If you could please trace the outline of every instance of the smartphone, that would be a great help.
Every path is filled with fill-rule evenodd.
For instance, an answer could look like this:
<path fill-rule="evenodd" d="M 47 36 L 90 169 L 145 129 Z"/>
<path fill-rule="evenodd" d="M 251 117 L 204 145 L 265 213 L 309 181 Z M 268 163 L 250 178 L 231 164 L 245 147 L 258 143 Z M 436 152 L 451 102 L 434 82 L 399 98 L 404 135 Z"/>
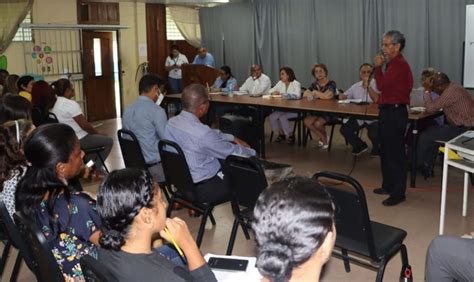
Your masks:
<path fill-rule="evenodd" d="M 246 271 L 248 263 L 248 260 L 235 259 L 225 258 L 214 257 L 210 257 L 208 263 L 208 265 L 212 268 L 227 270 L 240 271 Z"/>

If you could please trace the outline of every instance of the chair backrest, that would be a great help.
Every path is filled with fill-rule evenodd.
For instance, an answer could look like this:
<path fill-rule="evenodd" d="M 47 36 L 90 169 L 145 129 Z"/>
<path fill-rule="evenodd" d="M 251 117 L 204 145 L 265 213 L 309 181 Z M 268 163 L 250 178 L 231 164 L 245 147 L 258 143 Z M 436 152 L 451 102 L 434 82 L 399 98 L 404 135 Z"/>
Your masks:
<path fill-rule="evenodd" d="M 129 130 L 124 129 L 120 129 L 117 133 L 120 146 L 124 162 L 127 168 L 135 168 L 145 170 L 147 169 L 146 161 L 145 160 L 137 138 L 133 132 Z"/>
<path fill-rule="evenodd" d="M 50 111 L 48 115 L 49 123 L 59 123 L 59 121 L 57 117 L 54 113 L 51 112 Z"/>
<path fill-rule="evenodd" d="M 352 177 L 333 172 L 322 171 L 315 174 L 312 178 L 319 182 L 331 195 L 336 208 L 335 217 L 337 234 L 336 241 L 336 246 L 338 246 L 338 241 L 351 241 L 366 248 L 372 258 L 377 258 L 375 251 L 375 247 L 372 230 L 365 194 L 363 189 L 359 182 Z M 321 178 L 335 180 L 340 183 L 331 185 L 326 182 L 321 182 Z"/>
<path fill-rule="evenodd" d="M 50 247 L 44 235 L 33 222 L 25 218 L 21 213 L 18 212 L 14 214 L 14 218 L 22 238 L 25 242 L 28 242 L 27 248 L 28 248 L 37 267 L 35 273 L 37 280 L 41 282 L 44 281 L 64 281 L 62 273 L 57 262 L 54 257 Z"/>
<path fill-rule="evenodd" d="M 177 143 L 167 140 L 160 140 L 158 146 L 165 178 L 167 183 L 167 187 L 175 186 L 179 194 L 192 202 L 195 200 L 194 183 L 183 151 Z"/>
<path fill-rule="evenodd" d="M 85 255 L 80 258 L 80 263 L 82 271 L 84 277 L 87 282 L 100 282 L 117 281 L 112 274 L 108 268 L 90 255 Z"/>
<path fill-rule="evenodd" d="M 264 171 L 262 167 L 255 158 L 248 158 L 232 155 L 227 157 L 225 161 L 224 169 L 226 177 L 229 177 L 233 202 L 241 206 L 248 208 L 253 209 L 258 198 L 261 192 L 268 186 Z"/>
<path fill-rule="evenodd" d="M 18 249 L 20 253 L 28 267 L 31 271 L 35 272 L 38 267 L 27 245 L 28 245 L 23 239 L 17 226 L 14 222 L 9 213 L 3 201 L 0 199 L 0 213 L 2 228 L 4 230 L 13 246 Z"/>

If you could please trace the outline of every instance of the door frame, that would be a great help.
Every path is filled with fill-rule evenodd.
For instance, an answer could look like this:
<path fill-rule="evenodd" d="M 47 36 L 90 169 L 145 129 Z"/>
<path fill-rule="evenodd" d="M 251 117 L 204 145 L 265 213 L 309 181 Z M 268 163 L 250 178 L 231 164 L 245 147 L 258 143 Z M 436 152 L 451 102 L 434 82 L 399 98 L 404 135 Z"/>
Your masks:
<path fill-rule="evenodd" d="M 123 94 L 123 81 L 122 74 L 123 76 L 121 53 L 121 46 L 120 42 L 121 36 L 120 29 L 114 28 L 109 29 L 105 28 L 99 28 L 104 26 L 98 26 L 96 30 L 95 28 L 80 29 L 80 35 L 79 33 L 80 38 L 81 50 L 81 65 L 83 76 L 83 84 L 85 83 L 84 68 L 85 65 L 84 60 L 83 35 L 83 31 L 100 32 L 112 32 L 116 39 L 117 43 L 117 55 L 118 73 L 119 91 L 120 111 L 120 115 L 117 115 L 116 118 L 121 118 L 123 114 L 124 99 Z M 87 121 L 88 119 L 87 95 L 83 92 L 83 100 L 84 114 Z M 82 89 L 85 89 L 84 85 Z M 115 93 L 115 87 L 114 90 Z"/>

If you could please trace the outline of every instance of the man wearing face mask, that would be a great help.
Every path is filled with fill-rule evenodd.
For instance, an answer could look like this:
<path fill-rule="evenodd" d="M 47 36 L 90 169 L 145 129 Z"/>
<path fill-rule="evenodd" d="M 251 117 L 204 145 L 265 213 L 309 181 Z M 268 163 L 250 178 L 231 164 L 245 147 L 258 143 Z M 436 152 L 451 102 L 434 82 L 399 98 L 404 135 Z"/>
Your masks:
<path fill-rule="evenodd" d="M 132 131 L 136 136 L 138 140 L 149 171 L 157 182 L 162 182 L 165 180 L 158 148 L 158 142 L 164 138 L 165 127 L 167 122 L 167 116 L 164 109 L 159 105 L 163 99 L 163 95 L 160 91 L 160 87 L 165 83 L 159 77 L 153 74 L 147 74 L 140 79 L 139 86 L 139 91 L 140 95 L 135 102 L 126 109 L 123 116 L 122 121 L 123 128 Z"/>

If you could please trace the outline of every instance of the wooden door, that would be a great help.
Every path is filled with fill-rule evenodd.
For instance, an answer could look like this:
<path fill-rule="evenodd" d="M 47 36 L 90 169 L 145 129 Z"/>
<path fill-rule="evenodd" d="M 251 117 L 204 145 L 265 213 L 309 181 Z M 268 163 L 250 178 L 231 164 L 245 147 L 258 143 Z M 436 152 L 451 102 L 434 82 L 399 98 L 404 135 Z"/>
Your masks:
<path fill-rule="evenodd" d="M 83 55 L 84 91 L 86 102 L 87 117 L 89 121 L 109 119 L 116 117 L 114 81 L 113 64 L 113 36 L 112 32 L 105 32 L 83 31 Z"/>

